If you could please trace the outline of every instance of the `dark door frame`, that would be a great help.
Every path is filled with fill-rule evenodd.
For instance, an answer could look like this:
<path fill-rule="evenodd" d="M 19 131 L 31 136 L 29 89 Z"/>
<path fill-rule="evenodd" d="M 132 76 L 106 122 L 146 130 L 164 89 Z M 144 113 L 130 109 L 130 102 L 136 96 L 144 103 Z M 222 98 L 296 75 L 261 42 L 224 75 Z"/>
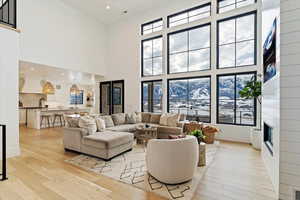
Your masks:
<path fill-rule="evenodd" d="M 124 102 L 125 104 L 125 81 L 123 80 L 116 80 L 114 81 L 108 81 L 100 82 L 100 88 L 99 86 L 100 94 L 100 98 L 99 96 L 100 102 L 99 100 L 100 108 L 100 113 L 102 113 L 102 86 L 108 84 L 109 84 L 109 89 L 110 93 L 108 94 L 109 96 L 109 114 L 113 114 L 114 113 L 113 96 L 113 89 L 114 84 L 118 84 L 121 83 L 122 95 L 122 103 L 121 101 L 122 107 L 122 111 L 124 114 L 125 107 Z"/>

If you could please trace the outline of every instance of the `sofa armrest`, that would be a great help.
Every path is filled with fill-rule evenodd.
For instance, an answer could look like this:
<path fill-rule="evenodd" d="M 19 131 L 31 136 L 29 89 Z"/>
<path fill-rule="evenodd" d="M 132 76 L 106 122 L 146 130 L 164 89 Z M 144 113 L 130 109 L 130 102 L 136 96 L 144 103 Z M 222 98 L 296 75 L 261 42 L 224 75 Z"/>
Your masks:
<path fill-rule="evenodd" d="M 159 126 L 157 132 L 158 130 L 158 138 L 163 139 L 167 139 L 169 135 L 179 135 L 183 134 L 183 128 L 177 127 L 160 126 Z"/>
<path fill-rule="evenodd" d="M 81 147 L 81 142 L 83 137 L 88 135 L 88 130 L 83 128 L 64 128 L 63 131 L 63 140 L 64 148 L 70 150 L 79 151 L 80 153 Z"/>
<path fill-rule="evenodd" d="M 88 129 L 82 128 L 64 128 L 64 132 L 68 134 L 80 134 L 82 138 L 83 137 L 89 135 L 88 133 Z"/>

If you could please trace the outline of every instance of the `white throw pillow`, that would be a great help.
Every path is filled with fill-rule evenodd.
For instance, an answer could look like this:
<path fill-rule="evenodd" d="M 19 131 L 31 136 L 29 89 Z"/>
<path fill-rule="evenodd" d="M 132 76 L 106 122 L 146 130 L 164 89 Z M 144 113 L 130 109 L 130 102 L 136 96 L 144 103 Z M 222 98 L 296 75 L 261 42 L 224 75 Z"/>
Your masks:
<path fill-rule="evenodd" d="M 80 128 L 85 128 L 89 131 L 88 132 L 90 135 L 96 133 L 97 129 L 97 127 L 95 119 L 89 116 L 82 116 L 84 117 L 80 117 L 79 122 L 78 124 Z"/>
<path fill-rule="evenodd" d="M 179 123 L 179 118 L 180 118 L 179 114 L 170 114 L 168 117 L 167 122 L 167 126 L 172 127 L 177 127 L 178 121 Z"/>
<path fill-rule="evenodd" d="M 164 113 L 163 115 L 162 113 L 159 124 L 164 126 L 168 126 L 168 123 L 169 113 Z"/>
<path fill-rule="evenodd" d="M 105 120 L 104 120 L 100 118 L 96 118 L 97 131 L 98 130 L 100 132 L 104 131 L 106 129 Z"/>

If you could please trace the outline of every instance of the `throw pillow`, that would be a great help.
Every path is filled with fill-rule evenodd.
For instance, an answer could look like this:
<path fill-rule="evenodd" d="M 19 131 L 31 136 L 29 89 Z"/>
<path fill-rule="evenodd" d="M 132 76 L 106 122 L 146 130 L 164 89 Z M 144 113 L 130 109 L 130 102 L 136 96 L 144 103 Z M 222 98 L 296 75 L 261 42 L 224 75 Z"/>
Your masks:
<path fill-rule="evenodd" d="M 159 124 L 164 126 L 168 126 L 168 120 L 169 114 L 167 113 L 165 113 L 161 115 Z"/>
<path fill-rule="evenodd" d="M 114 123 L 114 125 L 118 126 L 119 125 L 125 124 L 126 120 L 126 116 L 125 113 L 117 113 L 119 114 L 115 114 L 111 115 L 111 117 Z"/>
<path fill-rule="evenodd" d="M 149 113 L 141 113 L 142 117 L 142 122 L 145 123 L 150 123 L 151 114 Z"/>
<path fill-rule="evenodd" d="M 107 128 L 114 127 L 115 126 L 111 116 L 107 115 L 108 116 L 101 116 L 100 118 L 104 120 L 105 122 L 106 129 Z"/>
<path fill-rule="evenodd" d="M 169 139 L 179 139 L 187 137 L 184 135 L 169 135 Z"/>
<path fill-rule="evenodd" d="M 179 122 L 179 115 L 177 114 L 173 114 L 169 115 L 169 116 L 167 120 L 167 126 L 172 127 L 177 127 L 177 123 Z"/>
<path fill-rule="evenodd" d="M 89 131 L 88 132 L 90 135 L 95 133 L 97 132 L 97 128 L 95 119 L 89 116 L 82 116 L 84 117 L 80 117 L 79 122 L 79 127 L 81 128 L 85 128 Z"/>
<path fill-rule="evenodd" d="M 96 118 L 97 131 L 98 130 L 100 132 L 104 131 L 106 129 L 105 122 L 104 120 L 100 118 Z"/>
<path fill-rule="evenodd" d="M 67 124 L 66 122 L 67 127 L 72 128 L 79 128 L 79 118 L 77 118 L 67 117 L 66 120 Z"/>
<path fill-rule="evenodd" d="M 142 123 L 142 114 L 139 112 L 137 112 L 135 113 L 137 118 L 136 119 L 136 123 Z"/>
<path fill-rule="evenodd" d="M 161 114 L 151 114 L 150 121 L 150 123 L 157 124 L 161 123 L 160 122 Z"/>
<path fill-rule="evenodd" d="M 126 123 L 129 124 L 136 124 L 137 122 L 137 117 L 136 113 L 127 113 L 126 116 Z"/>

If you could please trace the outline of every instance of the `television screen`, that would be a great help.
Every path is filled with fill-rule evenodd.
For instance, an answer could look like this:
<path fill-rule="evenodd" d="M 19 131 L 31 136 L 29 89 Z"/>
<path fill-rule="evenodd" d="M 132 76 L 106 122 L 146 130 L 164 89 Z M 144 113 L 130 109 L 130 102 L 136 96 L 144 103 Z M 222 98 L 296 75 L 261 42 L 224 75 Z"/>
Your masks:
<path fill-rule="evenodd" d="M 270 31 L 266 40 L 263 47 L 264 48 L 263 53 L 264 75 L 264 82 L 266 82 L 276 75 L 277 71 L 276 66 L 276 41 L 277 23 L 277 19 L 275 19 L 272 26 L 271 31 Z"/>

